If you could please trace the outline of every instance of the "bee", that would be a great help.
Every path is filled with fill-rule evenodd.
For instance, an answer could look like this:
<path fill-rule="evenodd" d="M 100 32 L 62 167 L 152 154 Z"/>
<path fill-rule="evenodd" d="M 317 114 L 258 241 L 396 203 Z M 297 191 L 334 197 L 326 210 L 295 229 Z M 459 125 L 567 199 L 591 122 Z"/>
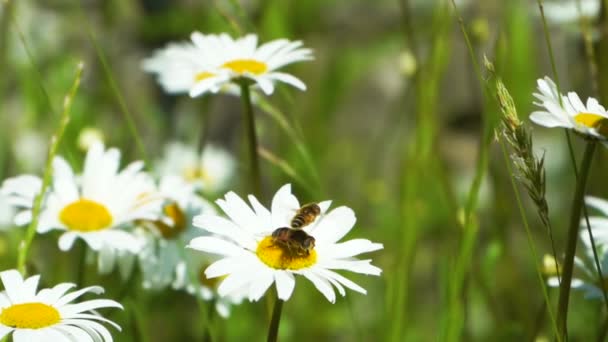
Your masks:
<path fill-rule="evenodd" d="M 276 229 L 272 234 L 272 236 L 274 243 L 282 247 L 294 256 L 308 256 L 315 245 L 315 239 L 304 231 L 286 227 L 282 227 Z"/>
<path fill-rule="evenodd" d="M 292 219 L 290 224 L 292 229 L 301 229 L 310 224 L 320 215 L 321 211 L 320 207 L 315 203 L 310 203 L 303 206 L 297 210 L 295 215 Z"/>

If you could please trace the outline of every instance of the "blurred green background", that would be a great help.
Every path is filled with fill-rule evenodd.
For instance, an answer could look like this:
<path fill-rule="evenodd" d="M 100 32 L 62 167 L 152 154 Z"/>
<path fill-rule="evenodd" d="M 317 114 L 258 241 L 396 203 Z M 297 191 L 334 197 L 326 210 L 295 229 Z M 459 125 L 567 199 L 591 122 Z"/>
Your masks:
<path fill-rule="evenodd" d="M 383 271 L 381 278 L 347 274 L 368 291 L 366 296 L 351 292 L 330 305 L 310 283 L 299 279 L 294 295 L 284 307 L 280 336 L 284 341 L 324 341 L 531 340 L 551 336 L 534 262 L 515 202 L 504 159 L 492 136 L 499 112 L 492 93 L 485 99 L 451 2 L 436 0 L 230 0 L 81 0 L 12 0 L 0 6 L 0 176 L 4 178 L 23 173 L 41 174 L 50 137 L 57 127 L 63 98 L 71 85 L 78 61 L 85 61 L 83 79 L 60 151 L 78 170 L 84 154 L 77 141 L 83 129 L 93 127 L 102 131 L 106 145 L 121 147 L 124 162 L 145 158 L 156 161 L 169 141 L 178 140 L 195 146 L 203 129 L 210 140 L 237 155 L 239 175 L 231 189 L 243 195 L 247 190 L 247 163 L 239 98 L 223 95 L 195 98 L 165 95 L 152 77 L 142 71 L 141 60 L 171 41 L 187 41 L 191 32 L 243 34 L 258 33 L 262 42 L 281 37 L 301 41 L 314 50 L 315 61 L 293 65 L 288 70 L 308 84 L 304 93 L 284 86 L 256 107 L 258 133 L 266 155 L 262 163 L 266 203 L 279 186 L 290 181 L 303 202 L 333 199 L 335 204 L 351 206 L 357 214 L 357 226 L 347 238 L 363 237 L 384 244 L 384 250 L 369 255 Z M 522 118 L 528 123 L 537 78 L 552 74 L 537 2 L 524 0 L 462 1 L 456 2 L 478 60 L 486 53 L 512 94 Z M 187 294 L 175 292 L 147 293 L 133 282 L 144 341 L 195 341 L 203 338 L 196 301 Z M 574 178 L 562 131 L 535 127 L 532 134 L 539 153 L 545 153 L 549 203 L 558 254 L 563 252 L 568 209 L 574 187 Z M 608 100 L 607 77 L 600 77 L 599 94 L 594 90 L 578 20 L 565 21 L 558 19 L 547 22 L 562 89 Z M 235 306 L 229 320 L 216 319 L 221 341 L 264 340 L 269 319 L 265 300 Z M 73 280 L 76 253 L 59 253 L 53 233 L 35 239 L 32 266 L 41 273 L 46 284 Z M 580 341 L 595 339 L 606 316 L 600 302 L 590 302 L 574 291 L 571 301 L 570 334 Z M 0 233 L 0 264 L 3 270 L 15 267 L 17 245 L 25 230 L 13 228 L 4 214 L 6 231 Z M 606 38 L 608 24 L 603 13 L 589 17 L 600 76 L 606 75 Z M 596 157 L 587 193 L 607 198 L 606 151 L 602 148 Z M 476 170 L 481 170 L 478 202 L 473 202 L 474 222 L 466 232 L 461 221 Z M 550 252 L 549 239 L 526 198 L 527 214 L 540 255 Z M 111 298 L 123 287 L 114 277 L 99 277 L 91 266 L 84 283 L 103 285 Z M 128 313 L 111 314 L 124 329 L 114 333 L 116 341 L 131 341 L 134 329 Z M 145 145 L 146 157 L 138 150 L 125 118 L 127 108 Z M 574 139 L 576 155 L 581 153 L 581 141 Z M 557 291 L 550 289 L 551 299 L 556 299 Z"/>

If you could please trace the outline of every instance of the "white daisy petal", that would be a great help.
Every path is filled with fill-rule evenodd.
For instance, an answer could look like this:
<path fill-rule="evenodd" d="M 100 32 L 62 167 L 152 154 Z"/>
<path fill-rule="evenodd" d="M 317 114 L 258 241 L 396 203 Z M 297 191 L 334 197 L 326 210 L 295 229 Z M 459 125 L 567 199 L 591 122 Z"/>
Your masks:
<path fill-rule="evenodd" d="M 352 209 L 343 206 L 332 210 L 325 215 L 322 220 L 317 223 L 313 236 L 317 239 L 319 244 L 322 242 L 334 243 L 346 235 L 353 227 L 356 221 L 355 215 Z"/>
<path fill-rule="evenodd" d="M 295 279 L 292 273 L 287 272 L 283 271 L 275 271 L 274 274 L 274 278 L 276 285 L 278 296 L 279 299 L 284 301 L 288 300 L 291 296 L 295 287 Z"/>
<path fill-rule="evenodd" d="M 326 297 L 329 302 L 334 303 L 336 299 L 334 291 L 330 284 L 327 280 L 321 278 L 312 272 L 303 272 L 302 274 L 315 285 L 316 288 Z"/>
<path fill-rule="evenodd" d="M 240 254 L 244 251 L 242 248 L 227 241 L 216 238 L 203 236 L 191 240 L 187 247 L 207 252 L 208 253 L 223 255 L 228 256 L 235 256 Z"/>
<path fill-rule="evenodd" d="M 332 245 L 329 252 L 332 258 L 346 258 L 354 256 L 360 254 L 379 250 L 383 248 L 383 245 L 378 243 L 372 243 L 371 241 L 364 239 L 356 239 Z"/>

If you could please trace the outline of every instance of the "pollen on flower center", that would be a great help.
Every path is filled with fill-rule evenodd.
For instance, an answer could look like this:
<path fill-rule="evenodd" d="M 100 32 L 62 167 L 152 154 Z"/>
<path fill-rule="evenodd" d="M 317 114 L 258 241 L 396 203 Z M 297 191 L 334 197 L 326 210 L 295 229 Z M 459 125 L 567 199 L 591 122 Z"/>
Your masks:
<path fill-rule="evenodd" d="M 252 59 L 238 59 L 223 63 L 222 67 L 230 69 L 236 73 L 240 74 L 249 73 L 256 75 L 264 74 L 268 69 L 266 64 L 262 62 Z"/>
<path fill-rule="evenodd" d="M 196 74 L 194 78 L 196 82 L 198 82 L 209 78 L 214 76 L 216 75 L 210 72 L 203 71 Z"/>
<path fill-rule="evenodd" d="M 600 115 L 589 113 L 579 113 L 573 118 L 577 123 L 590 128 L 595 128 L 600 134 L 604 136 L 608 136 L 608 126 L 606 123 L 608 120 L 604 117 Z"/>
<path fill-rule="evenodd" d="M 267 236 L 263 240 L 259 242 L 256 251 L 257 256 L 263 263 L 272 268 L 277 269 L 299 270 L 300 269 L 307 268 L 315 264 L 317 260 L 317 253 L 313 248 L 308 255 L 295 255 L 282 246 L 276 244 L 271 236 Z"/>
<path fill-rule="evenodd" d="M 185 230 L 186 226 L 186 218 L 184 213 L 177 203 L 173 202 L 172 203 L 165 205 L 163 210 L 165 215 L 169 217 L 173 222 L 172 226 L 162 221 L 154 221 L 154 226 L 165 239 L 172 239 L 177 237 L 181 233 Z"/>
<path fill-rule="evenodd" d="M 58 323 L 61 319 L 59 311 L 52 306 L 42 303 L 35 302 L 31 303 L 16 304 L 2 310 L 0 314 L 0 323 L 6 326 L 22 329 L 38 329 L 47 327 Z"/>
<path fill-rule="evenodd" d="M 209 174 L 202 168 L 200 167 L 188 167 L 184 168 L 183 173 L 184 178 L 188 181 L 202 180 L 206 182 L 210 180 Z"/>
<path fill-rule="evenodd" d="M 111 225 L 113 219 L 108 209 L 102 204 L 86 199 L 82 198 L 64 207 L 59 214 L 60 221 L 66 225 L 71 230 L 85 232 L 91 232 L 105 229 Z"/>

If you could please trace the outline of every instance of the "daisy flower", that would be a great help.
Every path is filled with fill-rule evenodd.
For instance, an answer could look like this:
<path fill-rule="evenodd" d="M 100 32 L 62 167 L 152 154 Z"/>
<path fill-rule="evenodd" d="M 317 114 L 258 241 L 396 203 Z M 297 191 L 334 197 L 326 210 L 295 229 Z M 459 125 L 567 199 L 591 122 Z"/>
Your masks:
<path fill-rule="evenodd" d="M 586 205 L 591 208 L 601 212 L 603 216 L 589 216 L 589 222 L 596 247 L 602 273 L 604 278 L 600 284 L 598 277 L 597 269 L 594 262 L 594 258 L 591 240 L 588 232 L 586 228 L 587 223 L 585 218 L 581 219 L 580 226 L 586 229 L 581 229 L 580 236 L 584 246 L 585 255 L 585 259 L 575 258 L 575 268 L 580 271 L 580 277 L 572 279 L 572 288 L 579 289 L 585 293 L 585 298 L 592 299 L 603 299 L 602 289 L 608 290 L 608 201 L 597 197 L 587 196 L 585 200 Z M 548 284 L 555 287 L 559 286 L 557 277 L 552 277 L 548 279 Z"/>
<path fill-rule="evenodd" d="M 120 330 L 119 326 L 113 322 L 99 315 L 96 310 L 102 308 L 123 308 L 120 304 L 112 300 L 104 299 L 97 299 L 73 303 L 74 300 L 87 293 L 103 294 L 103 288 L 96 286 L 88 287 L 68 293 L 75 285 L 68 283 L 62 283 L 51 288 L 43 289 L 37 292 L 40 276 L 36 275 L 24 279 L 17 270 L 9 270 L 0 273 L 0 279 L 3 283 L 4 291 L 0 293 L 0 340 L 12 333 L 12 342 L 31 342 L 54 341 L 59 342 L 82 341 L 113 341 L 112 336 L 106 327 L 99 323 L 106 323 Z"/>
<path fill-rule="evenodd" d="M 142 251 L 138 254 L 144 282 L 144 288 L 153 289 L 163 289 L 175 282 L 184 282 L 180 279 L 176 280 L 177 275 L 177 269 L 185 266 L 185 244 L 197 235 L 197 229 L 192 226 L 192 218 L 201 212 L 215 213 L 215 211 L 211 204 L 196 194 L 196 190 L 194 186 L 186 182 L 177 176 L 165 176 L 160 180 L 159 193 L 164 201 L 162 218 L 155 220 L 138 220 L 139 227 L 138 232 L 146 242 Z"/>
<path fill-rule="evenodd" d="M 244 294 L 252 301 L 258 301 L 272 284 L 276 284 L 278 296 L 281 300 L 289 299 L 295 287 L 295 276 L 299 275 L 308 279 L 333 304 L 336 298 L 334 286 L 342 296 L 346 295 L 344 287 L 365 294 L 366 290 L 333 270 L 342 270 L 371 275 L 380 275 L 381 269 L 372 265 L 370 259 L 359 260 L 354 257 L 360 254 L 382 249 L 384 245 L 364 239 L 357 239 L 339 242 L 353 227 L 356 221 L 355 214 L 350 208 L 342 206 L 329 211 L 330 201 L 318 203 L 319 214 L 312 223 L 302 227 L 304 235 L 314 238 L 313 244 L 309 242 L 305 253 L 279 242 L 273 235 L 277 228 L 290 227 L 295 214 L 301 207 L 297 199 L 291 192 L 289 183 L 278 190 L 272 201 L 271 210 L 265 209 L 253 195 L 248 197 L 250 205 L 234 193 L 230 192 L 216 202 L 229 218 L 205 214 L 195 217 L 194 225 L 221 237 L 205 236 L 194 238 L 187 247 L 223 257 L 205 269 L 205 275 L 209 278 L 227 276 L 218 287 L 218 293 L 222 296 L 234 294 Z"/>
<path fill-rule="evenodd" d="M 200 155 L 194 148 L 178 142 L 172 142 L 167 145 L 165 149 L 164 159 L 159 162 L 158 167 L 160 175 L 179 175 L 188 182 L 209 193 L 213 193 L 224 190 L 234 173 L 236 163 L 233 156 L 223 149 L 208 143 Z"/>
<path fill-rule="evenodd" d="M 608 291 L 608 250 L 606 245 L 597 246 L 597 253 L 603 277 L 602 281 L 598 281 L 598 273 L 594 261 L 592 246 L 589 239 L 587 229 L 581 231 L 581 239 L 583 240 L 585 249 L 585 259 L 575 257 L 574 262 L 575 271 L 578 271 L 579 277 L 572 277 L 571 288 L 583 292 L 586 299 L 603 299 L 603 291 Z M 552 287 L 559 287 L 558 277 L 554 276 L 548 279 L 548 285 Z"/>
<path fill-rule="evenodd" d="M 57 156 L 53 161 L 53 180 L 44 202 L 37 231 L 42 234 L 52 230 L 63 230 L 58 242 L 60 250 L 66 251 L 70 249 L 77 238 L 82 238 L 92 250 L 99 252 L 98 264 L 101 273 L 107 273 L 113 269 L 116 259 L 126 253 L 138 253 L 143 246 L 142 241 L 131 232 L 121 228 L 138 219 L 157 219 L 160 214 L 161 197 L 154 194 L 155 189 L 152 179 L 141 170 L 143 166 L 143 162 L 133 162 L 119 172 L 120 152 L 114 148 L 105 150 L 103 144 L 98 142 L 92 145 L 86 156 L 82 175 L 77 177 L 63 158 Z M 31 220 L 31 207 L 35 196 L 40 191 L 41 180 L 34 176 L 24 175 L 4 181 L 2 192 L 8 195 L 9 201 L 25 209 L 17 215 L 15 221 L 20 224 L 28 224 Z"/>
<path fill-rule="evenodd" d="M 140 221 L 138 232 L 146 241 L 145 246 L 138 255 L 143 279 L 143 287 L 156 290 L 163 289 L 169 286 L 176 290 L 184 290 L 206 301 L 215 300 L 215 307 L 220 316 L 225 318 L 229 316 L 231 304 L 240 302 L 243 298 L 218 298 L 216 289 L 219 279 L 207 279 L 202 271 L 211 263 L 211 259 L 183 248 L 187 242 L 199 235 L 200 231 L 192 225 L 193 217 L 202 212 L 209 214 L 215 214 L 216 210 L 211 204 L 196 194 L 196 187 L 176 175 L 167 175 L 160 179 L 159 192 L 165 201 L 163 218 L 155 221 Z"/>
<path fill-rule="evenodd" d="M 575 92 L 570 92 L 565 96 L 558 93 L 557 87 L 553 81 L 547 77 L 537 80 L 539 93 L 533 94 L 538 101 L 534 103 L 542 109 L 531 114 L 530 119 L 537 124 L 547 127 L 561 127 L 571 129 L 587 137 L 604 140 L 608 137 L 608 126 L 606 122 L 608 115 L 605 108 L 594 98 L 588 98 L 585 105 Z"/>
<path fill-rule="evenodd" d="M 311 49 L 302 48 L 303 43 L 299 41 L 290 41 L 286 39 L 278 39 L 258 46 L 258 37 L 254 34 L 249 34 L 243 37 L 235 39 L 224 33 L 219 35 L 213 34 L 205 35 L 199 32 L 194 32 L 191 36 L 191 42 L 170 44 L 164 49 L 158 51 L 150 58 L 144 60 L 143 65 L 144 70 L 156 74 L 162 87 L 169 93 L 188 93 L 192 98 L 208 92 L 216 93 L 222 90 L 230 89 L 238 94 L 238 87 L 225 88 L 239 80 L 247 80 L 258 87 L 268 96 L 274 92 L 274 82 L 278 81 L 289 84 L 301 90 L 305 90 L 306 86 L 302 81 L 291 75 L 277 70 L 289 64 L 313 59 Z"/>

